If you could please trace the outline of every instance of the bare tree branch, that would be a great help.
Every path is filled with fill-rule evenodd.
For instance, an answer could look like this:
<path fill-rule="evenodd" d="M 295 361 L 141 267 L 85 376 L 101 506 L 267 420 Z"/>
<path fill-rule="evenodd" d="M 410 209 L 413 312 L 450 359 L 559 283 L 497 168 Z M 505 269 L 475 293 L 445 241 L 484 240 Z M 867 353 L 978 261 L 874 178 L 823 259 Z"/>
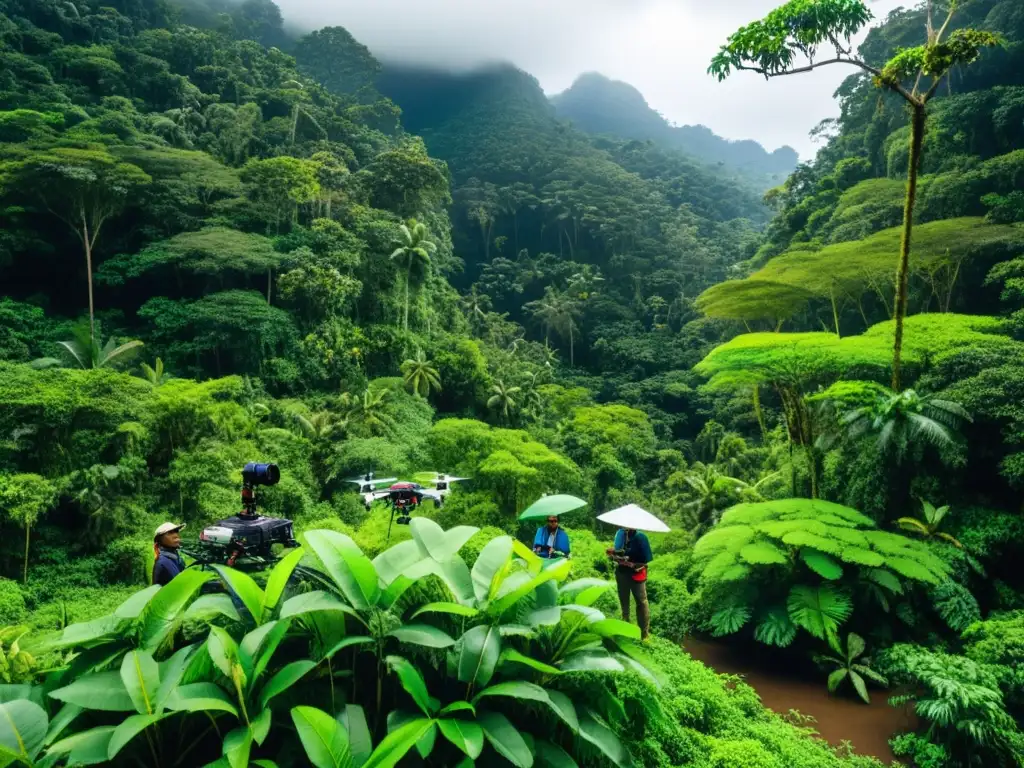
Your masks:
<path fill-rule="evenodd" d="M 752 71 L 769 78 L 799 74 L 809 72 L 821 67 L 836 64 L 846 64 L 858 67 L 881 80 L 882 76 L 882 71 L 860 60 L 849 57 L 838 56 L 835 58 L 813 63 L 806 66 L 790 70 L 772 73 L 762 68 L 747 66 L 740 64 L 734 65 L 737 70 Z M 905 99 L 912 104 L 918 104 L 921 100 L 898 83 L 891 83 L 884 81 L 885 85 L 901 95 Z"/>

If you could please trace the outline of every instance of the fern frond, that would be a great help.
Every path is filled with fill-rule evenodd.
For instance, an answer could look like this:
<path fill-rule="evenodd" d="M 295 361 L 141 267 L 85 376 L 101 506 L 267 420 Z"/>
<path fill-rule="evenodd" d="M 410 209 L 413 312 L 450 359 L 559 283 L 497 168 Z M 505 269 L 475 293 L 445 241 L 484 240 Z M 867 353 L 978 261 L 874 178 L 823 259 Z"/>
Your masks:
<path fill-rule="evenodd" d="M 780 647 L 788 647 L 794 640 L 798 629 L 793 623 L 785 609 L 778 605 L 767 612 L 755 630 L 755 639 L 763 643 Z"/>
<path fill-rule="evenodd" d="M 762 541 L 749 544 L 743 547 L 739 554 L 741 559 L 751 564 L 756 565 L 784 564 L 790 561 L 785 551 L 772 543 L 768 541 Z"/>
<path fill-rule="evenodd" d="M 834 581 L 842 578 L 843 574 L 843 569 L 833 558 L 826 554 L 809 548 L 801 549 L 800 556 L 806 565 L 817 574 L 828 580 Z"/>
<path fill-rule="evenodd" d="M 787 608 L 791 621 L 799 627 L 804 629 L 814 636 L 823 640 L 834 636 L 839 626 L 849 618 L 853 607 L 851 598 L 843 591 L 828 585 L 817 587 L 798 585 L 792 588 L 787 603 Z"/>
<path fill-rule="evenodd" d="M 737 632 L 749 621 L 752 614 L 750 606 L 735 604 L 726 606 L 714 612 L 708 620 L 708 625 L 714 636 L 719 637 Z"/>

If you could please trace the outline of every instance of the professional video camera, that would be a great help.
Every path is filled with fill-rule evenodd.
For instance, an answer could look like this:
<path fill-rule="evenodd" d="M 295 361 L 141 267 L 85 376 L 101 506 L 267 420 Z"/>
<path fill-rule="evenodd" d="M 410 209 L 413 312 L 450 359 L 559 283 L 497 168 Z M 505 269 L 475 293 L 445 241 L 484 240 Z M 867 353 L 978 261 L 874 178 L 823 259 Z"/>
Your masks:
<path fill-rule="evenodd" d="M 218 522 L 214 525 L 203 529 L 199 536 L 198 549 L 193 551 L 182 550 L 202 564 L 221 563 L 231 567 L 260 569 L 274 563 L 279 558 L 274 550 L 276 545 L 286 548 L 298 546 L 294 538 L 292 521 L 283 519 L 260 516 L 257 511 L 256 487 L 276 485 L 280 479 L 280 471 L 277 465 L 269 463 L 247 463 L 242 471 L 243 484 L 241 494 L 243 509 L 235 516 Z"/>

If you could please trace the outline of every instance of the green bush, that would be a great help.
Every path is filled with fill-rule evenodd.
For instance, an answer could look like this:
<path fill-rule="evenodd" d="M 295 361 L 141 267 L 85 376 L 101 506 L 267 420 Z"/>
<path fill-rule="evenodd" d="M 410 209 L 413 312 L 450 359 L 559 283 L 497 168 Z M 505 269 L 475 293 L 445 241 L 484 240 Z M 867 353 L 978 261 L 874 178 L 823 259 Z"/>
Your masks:
<path fill-rule="evenodd" d="M 770 753 L 760 742 L 750 739 L 743 739 L 736 741 L 720 741 L 713 745 L 710 757 L 710 768 L 782 768 L 778 758 Z"/>
<path fill-rule="evenodd" d="M 18 583 L 10 579 L 0 578 L 0 625 L 9 625 L 21 623 L 26 618 L 26 607 L 25 598 L 21 588 Z"/>
<path fill-rule="evenodd" d="M 117 539 L 110 543 L 103 554 L 107 562 L 104 571 L 104 579 L 106 583 L 118 583 L 135 585 L 147 583 L 152 577 L 152 568 L 154 559 L 153 540 L 149 537 L 137 536 Z"/>

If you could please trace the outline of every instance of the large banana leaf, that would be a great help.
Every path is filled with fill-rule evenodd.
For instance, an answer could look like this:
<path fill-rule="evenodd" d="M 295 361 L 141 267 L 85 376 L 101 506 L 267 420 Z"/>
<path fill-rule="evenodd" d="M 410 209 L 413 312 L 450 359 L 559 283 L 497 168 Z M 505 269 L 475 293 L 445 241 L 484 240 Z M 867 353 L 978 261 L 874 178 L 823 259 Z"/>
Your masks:
<path fill-rule="evenodd" d="M 471 721 L 444 718 L 438 721 L 438 726 L 442 734 L 449 741 L 470 758 L 474 760 L 478 758 L 482 752 L 484 741 L 484 733 L 482 727 L 476 723 Z"/>
<path fill-rule="evenodd" d="M 456 647 L 457 670 L 458 678 L 461 682 L 484 686 L 490 682 L 501 652 L 500 631 L 496 626 L 482 625 L 470 629 L 459 640 Z"/>
<path fill-rule="evenodd" d="M 418 669 L 404 658 L 396 656 L 388 656 L 386 661 L 390 669 L 396 673 L 402 686 L 424 714 L 429 717 L 435 713 L 426 684 Z"/>
<path fill-rule="evenodd" d="M 214 564 L 212 566 L 227 587 L 243 604 L 256 624 L 260 624 L 262 618 L 264 598 L 264 592 L 249 575 L 241 571 L 235 570 L 222 565 Z"/>
<path fill-rule="evenodd" d="M 238 713 L 236 706 L 228 695 L 216 683 L 204 682 L 181 685 L 168 697 L 166 708 L 173 711 L 192 712 L 227 712 L 237 717 Z"/>
<path fill-rule="evenodd" d="M 261 691 L 260 696 L 260 706 L 266 708 L 271 700 L 276 696 L 284 692 L 297 682 L 316 666 L 316 662 L 306 659 L 293 662 L 284 666 L 272 677 L 268 681 Z"/>
<path fill-rule="evenodd" d="M 351 538 L 340 533 L 332 531 L 316 530 L 306 534 L 306 542 L 320 560 L 332 580 L 351 605 L 358 610 L 365 610 L 378 603 L 380 596 L 377 573 L 371 561 L 363 553 Z"/>
<path fill-rule="evenodd" d="M 292 574 L 305 554 L 303 548 L 299 547 L 293 550 L 278 563 L 276 564 L 267 580 L 263 597 L 262 616 L 257 619 L 258 623 L 268 622 L 274 611 L 279 604 Z"/>
<path fill-rule="evenodd" d="M 626 768 L 633 765 L 633 761 L 622 743 L 612 730 L 602 721 L 590 712 L 582 714 L 580 718 L 580 734 L 582 738 L 600 750 L 609 761 L 619 768 Z"/>
<path fill-rule="evenodd" d="M 478 715 L 478 722 L 481 726 L 487 740 L 499 754 L 518 768 L 532 768 L 534 761 L 533 754 L 523 737 L 519 732 L 505 716 L 496 712 L 483 712 Z"/>
<path fill-rule="evenodd" d="M 72 766 L 82 766 L 108 763 L 108 748 L 116 726 L 103 726 L 78 733 L 68 737 L 56 743 L 48 750 L 47 755 L 56 757 L 67 755 L 67 765 Z"/>
<path fill-rule="evenodd" d="M 368 760 L 373 750 L 371 737 L 364 710 L 361 706 L 349 704 L 339 713 L 337 719 L 345 729 L 348 735 L 350 749 L 354 767 L 359 768 Z"/>
<path fill-rule="evenodd" d="M 318 709 L 307 706 L 298 706 L 291 710 L 292 719 L 311 765 L 315 768 L 354 768 L 347 732 L 336 719 Z"/>
<path fill-rule="evenodd" d="M 488 608 L 490 615 L 500 616 L 520 600 L 534 591 L 542 584 L 550 581 L 564 579 L 571 570 L 571 562 L 567 560 L 550 567 L 522 583 L 517 585 L 506 592 L 503 584 L 496 597 Z"/>
<path fill-rule="evenodd" d="M 125 688 L 133 703 L 137 712 L 142 715 L 151 715 L 157 711 L 156 700 L 160 685 L 160 672 L 158 664 L 147 651 L 132 650 L 124 656 L 120 670 L 120 675 Z"/>
<path fill-rule="evenodd" d="M 427 718 L 418 718 L 405 723 L 400 727 L 390 732 L 379 744 L 362 768 L 393 768 L 435 725 L 435 721 Z"/>
<path fill-rule="evenodd" d="M 68 685 L 50 693 L 50 696 L 56 700 L 77 705 L 86 709 L 115 712 L 132 712 L 136 711 L 134 702 L 126 689 L 119 673 L 115 672 L 101 672 L 84 676 Z"/>
<path fill-rule="evenodd" d="M 455 644 L 455 640 L 451 636 L 439 629 L 428 624 L 408 624 L 389 631 L 387 635 L 395 638 L 402 642 L 432 648 L 446 648 Z"/>
<path fill-rule="evenodd" d="M 491 540 L 480 552 L 471 572 L 474 594 L 479 602 L 487 601 L 492 597 L 498 577 L 504 571 L 507 566 L 513 550 L 513 539 L 508 536 L 502 536 Z"/>
<path fill-rule="evenodd" d="M 107 756 L 112 761 L 122 749 L 147 728 L 155 724 L 170 714 L 136 714 L 125 719 L 115 728 L 108 743 Z"/>
<path fill-rule="evenodd" d="M 30 766 L 43 746 L 48 728 L 48 719 L 46 713 L 39 705 L 27 700 L 18 700 L 0 704 L 0 757 L 6 760 L 5 764 L 15 761 L 19 761 Z"/>
<path fill-rule="evenodd" d="M 141 614 L 142 626 L 141 637 L 144 650 L 154 651 L 176 630 L 182 620 L 185 607 L 200 588 L 214 576 L 210 572 L 187 569 L 168 584 L 161 587 L 158 593 L 150 600 Z"/>

